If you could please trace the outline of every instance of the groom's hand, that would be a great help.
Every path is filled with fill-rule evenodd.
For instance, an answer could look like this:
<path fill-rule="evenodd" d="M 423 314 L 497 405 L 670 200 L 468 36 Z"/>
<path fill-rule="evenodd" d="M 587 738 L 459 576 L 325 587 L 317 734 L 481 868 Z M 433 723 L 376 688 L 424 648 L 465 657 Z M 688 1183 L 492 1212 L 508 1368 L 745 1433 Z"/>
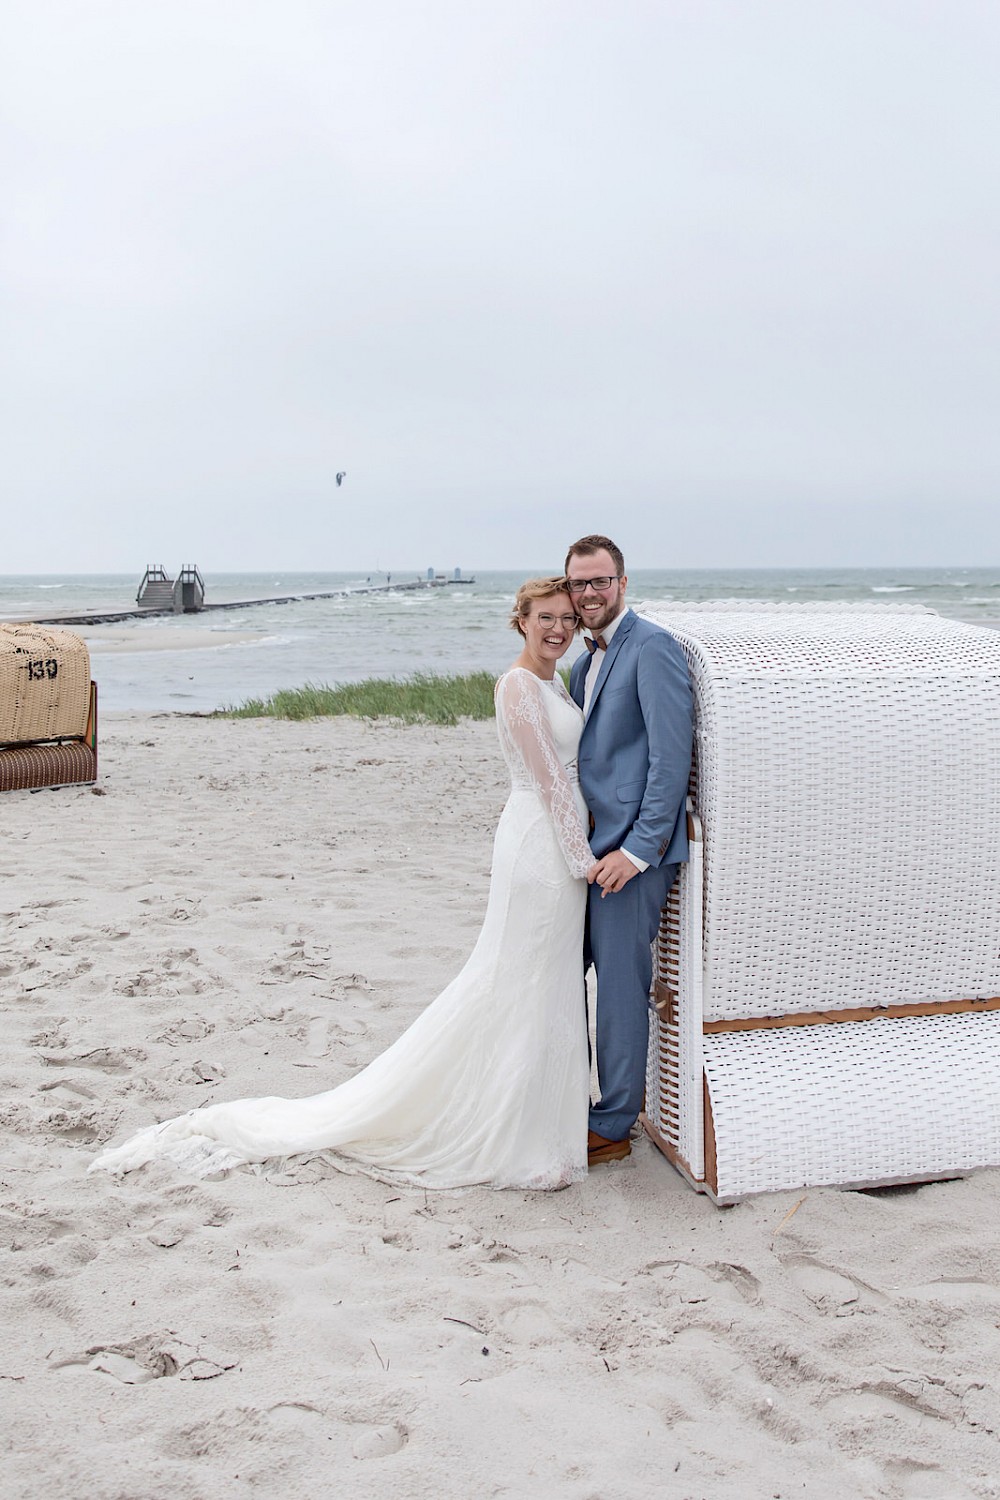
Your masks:
<path fill-rule="evenodd" d="M 589 881 L 600 885 L 602 892 L 602 898 L 621 889 L 627 882 L 639 873 L 637 866 L 619 849 L 611 851 L 598 861 L 588 876 Z"/>

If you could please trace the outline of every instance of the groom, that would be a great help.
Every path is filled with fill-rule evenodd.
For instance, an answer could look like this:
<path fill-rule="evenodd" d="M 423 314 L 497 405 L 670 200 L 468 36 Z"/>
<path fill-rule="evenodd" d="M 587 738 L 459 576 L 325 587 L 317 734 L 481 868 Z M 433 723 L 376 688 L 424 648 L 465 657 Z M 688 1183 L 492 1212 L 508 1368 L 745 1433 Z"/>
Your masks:
<path fill-rule="evenodd" d="M 685 661 L 676 641 L 666 631 L 638 617 L 625 603 L 627 583 L 622 552 L 608 537 L 591 534 L 570 546 L 565 569 L 573 602 L 585 628 L 587 651 L 572 666 L 569 690 L 586 715 L 579 748 L 579 782 L 593 821 L 591 844 L 597 861 L 588 894 L 584 966 L 594 965 L 597 977 L 597 1062 L 601 1101 L 591 1108 L 588 1153 L 590 1166 L 620 1159 L 630 1154 L 629 1133 L 643 1104 L 648 1036 L 648 1000 L 652 975 L 651 949 L 664 901 L 687 850 L 685 802 L 691 761 L 692 735 L 691 689 Z"/>

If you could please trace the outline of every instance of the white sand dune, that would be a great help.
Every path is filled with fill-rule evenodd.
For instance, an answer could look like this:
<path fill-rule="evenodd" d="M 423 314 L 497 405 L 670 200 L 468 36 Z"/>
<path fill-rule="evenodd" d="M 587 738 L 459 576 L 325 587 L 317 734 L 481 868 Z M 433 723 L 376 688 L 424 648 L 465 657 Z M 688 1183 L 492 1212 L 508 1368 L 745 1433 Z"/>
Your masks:
<path fill-rule="evenodd" d="M 195 1184 L 156 1166 L 119 1181 L 85 1172 L 98 1144 L 203 1101 L 260 1093 L 311 1093 L 342 1080 L 394 1037 L 457 969 L 473 943 L 485 901 L 492 829 L 504 797 L 504 773 L 491 723 L 439 730 L 332 720 L 307 724 L 126 716 L 104 719 L 101 789 L 6 795 L 0 803 L 0 994 L 4 1015 L 0 1236 L 5 1336 L 0 1361 L 4 1496 L 51 1500 L 206 1500 L 232 1496 L 565 1497 L 575 1500 L 960 1500 L 1000 1496 L 1000 1173 L 875 1195 L 825 1190 L 755 1199 L 722 1211 L 689 1190 L 647 1142 L 625 1163 L 560 1194 L 406 1192 L 314 1163 L 266 1178 L 246 1171 Z"/>

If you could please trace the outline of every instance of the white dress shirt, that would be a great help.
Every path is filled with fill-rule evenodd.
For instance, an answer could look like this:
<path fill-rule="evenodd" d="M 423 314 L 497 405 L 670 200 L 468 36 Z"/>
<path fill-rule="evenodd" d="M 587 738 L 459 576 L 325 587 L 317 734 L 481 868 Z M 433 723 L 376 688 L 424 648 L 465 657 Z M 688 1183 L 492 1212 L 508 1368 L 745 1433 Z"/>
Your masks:
<path fill-rule="evenodd" d="M 590 705 L 596 681 L 605 660 L 605 651 L 599 647 L 592 653 L 585 680 L 584 693 L 584 712 L 585 716 L 589 713 Z M 609 645 L 625 613 L 624 607 L 616 618 L 599 633 L 604 641 L 605 646 Z M 588 630 L 584 634 L 593 638 L 595 632 Z"/>

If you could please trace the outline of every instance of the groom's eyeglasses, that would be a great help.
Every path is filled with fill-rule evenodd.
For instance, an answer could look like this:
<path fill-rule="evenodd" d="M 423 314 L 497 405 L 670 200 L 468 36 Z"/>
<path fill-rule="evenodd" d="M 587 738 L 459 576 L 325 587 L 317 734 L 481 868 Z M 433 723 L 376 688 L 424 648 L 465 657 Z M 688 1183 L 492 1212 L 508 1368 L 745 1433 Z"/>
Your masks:
<path fill-rule="evenodd" d="M 588 579 L 569 579 L 567 584 L 568 590 L 571 594 L 579 594 L 584 592 L 588 586 L 598 591 L 608 590 L 617 581 L 617 577 L 607 576 Z"/>

